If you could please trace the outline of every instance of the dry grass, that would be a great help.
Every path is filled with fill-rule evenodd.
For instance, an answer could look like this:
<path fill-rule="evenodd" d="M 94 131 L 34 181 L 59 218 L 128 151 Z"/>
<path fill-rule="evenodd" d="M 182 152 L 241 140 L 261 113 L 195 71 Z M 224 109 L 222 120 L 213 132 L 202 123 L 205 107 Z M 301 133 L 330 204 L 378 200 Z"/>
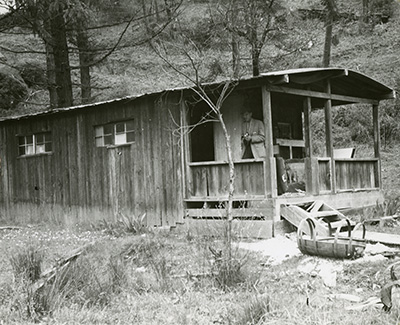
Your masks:
<path fill-rule="evenodd" d="M 345 264 L 342 271 L 338 273 L 337 286 L 333 288 L 326 287 L 320 278 L 299 272 L 297 268 L 307 257 L 303 256 L 293 258 L 277 266 L 262 267 L 263 257 L 239 250 L 234 252 L 235 259 L 241 261 L 240 280 L 228 288 L 221 287 L 211 273 L 216 271 L 215 257 L 209 250 L 209 244 L 218 249 L 222 244 L 219 238 L 206 237 L 196 234 L 188 238 L 185 234 L 171 233 L 148 233 L 141 235 L 110 236 L 98 231 L 88 232 L 77 232 L 28 229 L 17 231 L 4 231 L 0 233 L 0 275 L 1 279 L 0 294 L 0 318 L 6 324 L 28 323 L 39 320 L 48 320 L 53 324 L 99 324 L 112 323 L 129 324 L 283 324 L 395 324 L 397 320 L 395 314 L 387 314 L 379 308 L 370 307 L 363 311 L 347 311 L 344 307 L 352 306 L 350 302 L 333 298 L 332 294 L 343 293 L 355 294 L 363 300 L 379 295 L 380 287 L 389 279 L 385 269 L 392 261 L 369 265 Z M 96 243 L 74 262 L 67 272 L 60 274 L 58 285 L 47 286 L 47 297 L 50 312 L 33 316 L 26 312 L 27 296 L 23 286 L 15 277 L 7 254 L 21 252 L 27 243 L 43 252 L 43 270 L 54 263 L 56 259 L 70 250 L 94 241 Z"/>

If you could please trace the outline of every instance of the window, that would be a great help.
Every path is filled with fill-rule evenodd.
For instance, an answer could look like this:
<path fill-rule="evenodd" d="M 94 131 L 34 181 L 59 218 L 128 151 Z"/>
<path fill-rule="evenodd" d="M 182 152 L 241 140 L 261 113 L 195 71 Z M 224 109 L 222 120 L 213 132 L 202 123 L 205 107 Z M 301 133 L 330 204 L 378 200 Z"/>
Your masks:
<path fill-rule="evenodd" d="M 95 141 L 97 147 L 101 147 L 113 145 L 121 145 L 134 142 L 134 125 L 133 120 L 128 120 L 130 121 L 125 121 L 113 123 L 108 124 L 95 127 Z"/>
<path fill-rule="evenodd" d="M 50 132 L 42 132 L 44 133 L 39 133 L 26 136 L 19 136 L 19 156 L 28 155 L 34 155 L 43 153 L 47 153 L 52 151 L 52 140 Z"/>

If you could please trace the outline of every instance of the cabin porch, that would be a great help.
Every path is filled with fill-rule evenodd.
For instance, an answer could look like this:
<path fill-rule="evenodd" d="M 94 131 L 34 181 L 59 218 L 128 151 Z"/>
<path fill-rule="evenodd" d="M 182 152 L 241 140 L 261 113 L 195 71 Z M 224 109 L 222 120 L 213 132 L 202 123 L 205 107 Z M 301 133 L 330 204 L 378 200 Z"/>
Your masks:
<path fill-rule="evenodd" d="M 379 186 L 380 182 L 379 163 L 378 158 L 333 158 L 333 164 L 331 158 L 320 157 L 291 160 L 287 160 L 287 165 L 291 170 L 295 170 L 298 179 L 305 184 L 305 191 L 286 192 L 277 196 L 277 189 L 274 196 L 269 197 L 267 184 L 269 175 L 268 164 L 263 160 L 243 160 L 235 162 L 235 191 L 233 209 L 234 218 L 261 220 L 271 218 L 276 221 L 280 219 L 280 204 L 293 204 L 315 200 L 322 200 L 335 207 L 341 209 L 372 205 L 383 199 Z M 227 198 L 229 165 L 223 162 L 190 163 L 191 181 L 189 185 L 191 196 L 185 199 L 187 216 L 195 218 L 206 218 L 223 217 L 224 212 L 223 208 Z M 335 173 L 331 171 L 331 165 L 335 167 Z M 271 164 L 276 166 L 276 157 Z"/>
<path fill-rule="evenodd" d="M 322 200 L 336 209 L 353 208 L 373 205 L 382 200 L 380 166 L 380 139 L 378 106 L 379 100 L 392 98 L 394 92 L 369 78 L 343 69 L 306 69 L 265 75 L 250 84 L 242 82 L 225 101 L 221 110 L 230 136 L 235 170 L 235 189 L 233 201 L 233 220 L 253 220 L 270 222 L 272 230 L 274 222 L 280 220 L 280 206 L 286 204 L 293 204 L 315 200 Z M 201 102 L 187 100 L 181 111 L 183 125 L 195 125 L 191 133 L 182 135 L 183 150 L 184 190 L 184 199 L 187 219 L 193 220 L 211 220 L 224 218 L 224 208 L 228 198 L 229 166 L 226 160 L 227 154 L 221 126 L 213 121 L 209 123 L 204 122 L 203 116 L 207 116 L 208 106 Z M 354 150 L 337 148 L 333 140 L 332 129 L 332 106 L 358 104 L 371 107 L 370 113 L 374 131 L 371 157 L 354 155 Z M 241 110 L 243 106 L 252 107 L 253 117 L 263 122 L 265 129 L 265 157 L 254 159 L 242 159 L 240 147 L 241 143 Z M 313 148 L 311 115 L 313 110 L 323 110 L 325 126 L 325 143 L 323 157 L 315 156 Z"/>

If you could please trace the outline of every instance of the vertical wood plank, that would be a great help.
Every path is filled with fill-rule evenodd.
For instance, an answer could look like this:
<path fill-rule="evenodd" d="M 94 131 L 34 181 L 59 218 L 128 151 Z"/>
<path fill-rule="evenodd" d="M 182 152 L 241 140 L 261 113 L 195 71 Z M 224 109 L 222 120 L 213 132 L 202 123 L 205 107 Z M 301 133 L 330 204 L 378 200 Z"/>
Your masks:
<path fill-rule="evenodd" d="M 304 133 L 305 147 L 305 158 L 312 157 L 313 148 L 312 150 L 312 144 L 311 123 L 311 108 L 312 110 L 311 102 L 311 98 L 307 96 L 304 100 L 303 106 L 304 118 L 304 127 L 305 135 Z"/>
<path fill-rule="evenodd" d="M 374 148 L 374 154 L 375 158 L 378 158 L 378 167 L 380 167 L 376 169 L 375 177 L 376 187 L 382 188 L 381 182 L 380 155 L 380 134 L 379 113 L 379 105 L 375 103 L 372 107 L 373 112 L 373 116 Z"/>
<path fill-rule="evenodd" d="M 263 115 L 263 119 L 265 131 L 265 141 L 266 155 L 264 164 L 265 194 L 268 197 L 277 197 L 277 187 L 276 174 L 275 161 L 273 153 L 273 144 L 272 121 L 272 112 L 271 93 L 267 89 L 265 85 L 261 86 L 262 99 Z"/>
<path fill-rule="evenodd" d="M 194 188 L 192 172 L 191 168 L 188 164 L 191 162 L 190 145 L 190 140 L 188 130 L 188 108 L 184 99 L 183 95 L 182 93 L 180 109 L 181 115 L 181 136 L 182 134 L 181 141 L 182 139 L 181 145 L 183 148 L 182 156 L 183 154 L 183 163 L 182 170 L 184 174 L 183 178 L 186 185 L 184 189 L 184 194 L 185 198 L 190 198 L 194 192 Z"/>
<path fill-rule="evenodd" d="M 326 144 L 326 148 L 327 156 L 331 158 L 330 161 L 331 185 L 331 189 L 332 193 L 336 193 L 336 176 L 335 161 L 333 157 L 333 146 L 332 123 L 332 104 L 329 98 L 325 103 L 325 110 L 324 108 L 325 116 L 325 126 Z M 331 94 L 330 80 L 327 80 L 326 89 L 326 94 Z"/>

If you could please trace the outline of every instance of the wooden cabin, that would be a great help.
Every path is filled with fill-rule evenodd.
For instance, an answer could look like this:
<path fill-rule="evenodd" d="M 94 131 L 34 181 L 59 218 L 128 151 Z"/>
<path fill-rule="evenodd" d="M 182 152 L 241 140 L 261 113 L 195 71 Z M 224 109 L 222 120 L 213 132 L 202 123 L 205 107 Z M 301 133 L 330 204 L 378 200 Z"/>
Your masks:
<path fill-rule="evenodd" d="M 225 143 L 220 123 L 202 120 L 209 112 L 209 107 L 189 88 L 179 88 L 156 93 L 118 99 L 105 102 L 59 109 L 0 120 L 0 211 L 2 218 L 9 223 L 52 222 L 68 225 L 97 223 L 103 220 L 114 221 L 121 214 L 130 216 L 146 213 L 148 226 L 165 226 L 214 220 L 224 215 L 222 209 L 227 199 L 228 167 Z M 271 236 L 274 222 L 280 220 L 280 206 L 320 199 L 338 209 L 371 205 L 382 199 L 380 166 L 379 101 L 395 97 L 392 89 L 358 72 L 340 68 L 318 68 L 280 71 L 240 80 L 232 84 L 232 90 L 222 107 L 223 117 L 231 137 L 235 167 L 234 218 L 242 223 L 258 221 L 257 229 L 265 229 Z M 372 117 L 374 129 L 374 155 L 369 158 L 354 156 L 354 150 L 338 150 L 332 140 L 332 106 L 358 103 L 371 106 L 364 112 Z M 243 107 L 250 107 L 254 117 L 264 123 L 266 157 L 242 160 L 241 151 L 242 118 L 241 113 Z M 314 156 L 310 118 L 312 110 L 324 109 L 326 136 L 326 154 L 322 157 Z M 292 182 L 300 186 L 289 192 L 278 190 L 283 174 L 282 169 L 288 178 L 287 190 Z M 205 84 L 211 98 L 218 96 L 222 84 Z M 289 170 L 296 178 L 290 178 Z"/>

